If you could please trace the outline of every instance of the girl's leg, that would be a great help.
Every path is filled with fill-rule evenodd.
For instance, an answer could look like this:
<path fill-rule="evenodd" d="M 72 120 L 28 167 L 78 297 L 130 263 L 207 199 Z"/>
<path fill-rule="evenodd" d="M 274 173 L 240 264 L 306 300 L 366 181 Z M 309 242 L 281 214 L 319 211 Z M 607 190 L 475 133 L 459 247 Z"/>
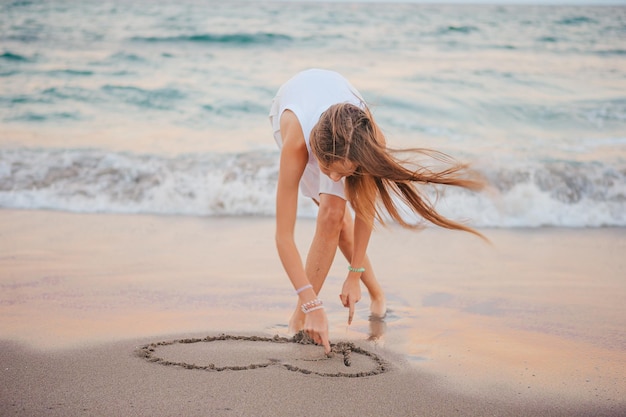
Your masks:
<path fill-rule="evenodd" d="M 361 275 L 361 280 L 367 289 L 371 299 L 370 312 L 374 318 L 381 318 L 385 316 L 386 312 L 386 301 L 383 290 L 376 278 L 371 263 L 366 255 L 364 266 L 366 271 Z M 354 244 L 353 238 L 354 234 L 354 223 L 350 212 L 346 206 L 339 241 L 339 246 L 345 258 L 350 262 Z"/>
<path fill-rule="evenodd" d="M 342 228 L 344 214 L 346 211 L 346 202 L 341 198 L 334 195 L 326 194 L 320 194 L 319 207 L 316 225 L 316 230 L 307 257 L 305 267 L 305 271 L 310 282 L 313 286 L 314 290 L 318 295 L 327 276 L 337 250 L 340 235 Z M 298 305 L 292 317 L 289 326 L 290 331 L 296 332 L 302 329 L 304 325 L 304 313 L 302 313 Z"/>

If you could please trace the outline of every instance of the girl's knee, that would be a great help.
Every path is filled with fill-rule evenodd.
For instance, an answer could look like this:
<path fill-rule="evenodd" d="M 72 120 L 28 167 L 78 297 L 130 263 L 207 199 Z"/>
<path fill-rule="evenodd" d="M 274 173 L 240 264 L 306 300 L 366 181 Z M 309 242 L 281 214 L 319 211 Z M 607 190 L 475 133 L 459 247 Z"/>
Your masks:
<path fill-rule="evenodd" d="M 343 226 L 343 218 L 344 208 L 329 206 L 324 207 L 320 206 L 317 217 L 318 224 L 340 231 Z"/>
<path fill-rule="evenodd" d="M 332 230 L 338 233 L 341 231 L 344 225 L 345 203 L 341 201 L 336 202 L 332 201 L 327 201 L 326 204 L 322 203 L 319 207 L 317 219 L 318 226 L 328 230 Z"/>

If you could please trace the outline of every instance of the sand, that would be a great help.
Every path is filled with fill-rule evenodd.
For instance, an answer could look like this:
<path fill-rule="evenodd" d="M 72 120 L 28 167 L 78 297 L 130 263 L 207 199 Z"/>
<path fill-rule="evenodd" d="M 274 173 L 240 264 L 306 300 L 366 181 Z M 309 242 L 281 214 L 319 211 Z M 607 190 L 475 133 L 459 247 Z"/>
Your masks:
<path fill-rule="evenodd" d="M 328 359 L 320 347 L 293 342 L 285 327 L 296 300 L 274 252 L 272 218 L 195 218 L 122 215 L 98 215 L 0 210 L 0 416 L 66 416 L 450 416 L 626 416 L 626 230 L 617 228 L 585 229 L 482 230 L 494 242 L 490 246 L 467 234 L 431 229 L 416 233 L 393 228 L 375 231 L 369 253 L 388 298 L 389 313 L 384 321 L 368 321 L 368 296 L 359 302 L 353 326 L 346 326 L 347 312 L 337 301 L 347 262 L 338 256 L 320 296 L 325 300 L 336 354 Z M 307 219 L 299 224 L 296 239 L 305 253 L 315 224 Z M 350 367 L 343 360 L 346 347 L 351 348 Z"/>

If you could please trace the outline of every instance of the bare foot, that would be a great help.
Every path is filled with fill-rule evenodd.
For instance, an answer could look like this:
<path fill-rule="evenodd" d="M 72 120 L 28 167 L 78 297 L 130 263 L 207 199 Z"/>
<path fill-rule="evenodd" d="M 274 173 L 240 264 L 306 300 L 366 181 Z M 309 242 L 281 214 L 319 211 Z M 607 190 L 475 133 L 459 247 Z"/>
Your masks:
<path fill-rule="evenodd" d="M 370 308 L 371 317 L 382 319 L 386 316 L 387 309 L 386 308 L 386 301 L 384 297 L 376 298 L 377 299 L 372 298 Z"/>
<path fill-rule="evenodd" d="M 373 341 L 380 341 L 384 335 L 386 328 L 385 318 L 387 313 L 386 302 L 384 295 L 379 296 L 381 297 L 371 298 L 369 324 L 370 336 L 369 334 L 368 340 Z"/>

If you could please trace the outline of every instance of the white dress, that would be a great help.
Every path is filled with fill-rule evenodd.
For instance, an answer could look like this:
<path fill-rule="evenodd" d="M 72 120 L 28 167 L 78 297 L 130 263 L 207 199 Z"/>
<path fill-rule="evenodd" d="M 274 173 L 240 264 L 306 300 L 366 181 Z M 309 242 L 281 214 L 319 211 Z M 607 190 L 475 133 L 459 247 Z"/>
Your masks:
<path fill-rule="evenodd" d="M 365 103 L 358 91 L 341 75 L 333 71 L 318 69 L 309 69 L 297 74 L 281 86 L 273 100 L 269 116 L 276 142 L 281 149 L 282 145 L 282 138 L 280 130 L 280 117 L 285 110 L 290 110 L 295 114 L 302 128 L 305 141 L 309 155 L 309 159 L 300 183 L 300 189 L 304 196 L 318 200 L 321 193 L 336 195 L 345 199 L 343 180 L 336 183 L 320 171 L 317 161 L 311 151 L 309 138 L 311 131 L 318 121 L 322 113 L 332 105 L 347 102 L 365 109 Z"/>

